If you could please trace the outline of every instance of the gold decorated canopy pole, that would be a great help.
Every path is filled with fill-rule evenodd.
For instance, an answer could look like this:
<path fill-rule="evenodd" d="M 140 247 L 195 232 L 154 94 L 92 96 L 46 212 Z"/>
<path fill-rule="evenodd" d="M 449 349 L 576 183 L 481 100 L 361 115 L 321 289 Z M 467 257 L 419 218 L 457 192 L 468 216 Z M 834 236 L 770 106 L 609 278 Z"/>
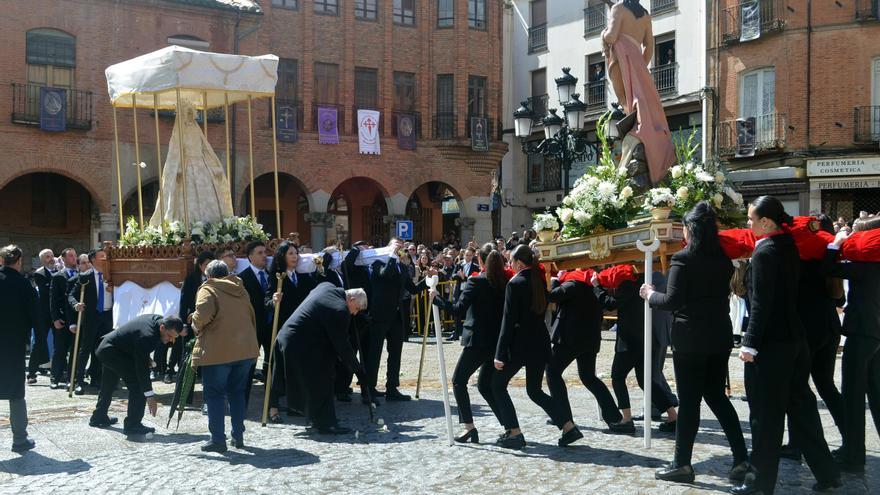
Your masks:
<path fill-rule="evenodd" d="M 230 193 L 232 202 L 234 205 L 234 197 L 232 193 L 231 160 L 230 153 L 230 141 L 229 118 L 229 108 L 228 93 L 224 91 L 224 117 L 226 145 L 226 161 L 227 177 L 230 187 Z"/>
<path fill-rule="evenodd" d="M 156 145 L 156 155 L 158 171 L 158 204 L 160 215 L 160 220 L 163 218 L 165 213 L 163 201 L 163 186 L 161 147 L 159 124 L 158 93 L 153 95 L 155 129 Z"/>
<path fill-rule="evenodd" d="M 188 206 L 186 181 L 187 173 L 187 162 L 184 147 L 183 132 L 183 127 L 184 123 L 180 120 L 182 113 L 180 93 L 180 89 L 176 89 L 176 96 L 177 105 L 176 112 L 176 119 L 178 124 L 178 132 L 180 163 L 182 173 L 182 179 L 181 186 L 183 194 L 184 228 L 186 232 L 186 238 L 190 239 L 190 227 L 188 219 Z"/>
<path fill-rule="evenodd" d="M 137 118 L 137 110 L 136 95 L 132 93 L 132 114 L 134 135 L 135 153 L 135 163 L 137 182 L 137 191 L 139 218 L 139 226 L 142 232 L 145 227 L 144 221 L 142 193 L 141 168 L 141 162 L 139 152 L 139 142 Z"/>
<path fill-rule="evenodd" d="M 202 112 L 204 132 L 206 140 L 208 139 L 208 102 L 207 91 L 203 91 L 202 95 L 203 101 L 203 108 Z"/>
<path fill-rule="evenodd" d="M 279 182 L 277 151 L 277 144 L 276 99 L 274 95 L 271 98 L 272 130 L 274 177 L 274 190 L 275 198 L 276 220 L 276 225 L 277 229 L 276 234 L 278 238 L 282 237 L 280 213 Z"/>
<path fill-rule="evenodd" d="M 255 193 L 254 188 L 254 170 L 253 147 L 252 122 L 252 96 L 248 94 L 247 99 L 248 121 L 249 156 L 250 180 L 250 197 L 251 215 L 255 220 L 256 216 Z"/>
<path fill-rule="evenodd" d="M 124 233 L 123 207 L 122 198 L 121 167 L 118 135 L 117 114 L 115 104 L 112 104 L 113 114 L 114 143 L 116 160 L 117 182 L 118 204 L 120 235 L 121 237 Z"/>

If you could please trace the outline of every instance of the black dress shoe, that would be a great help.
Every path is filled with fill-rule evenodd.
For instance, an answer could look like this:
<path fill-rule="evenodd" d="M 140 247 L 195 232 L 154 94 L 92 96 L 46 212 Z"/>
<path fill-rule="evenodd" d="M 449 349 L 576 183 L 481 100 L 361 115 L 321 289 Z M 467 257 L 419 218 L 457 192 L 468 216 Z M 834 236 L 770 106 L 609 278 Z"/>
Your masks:
<path fill-rule="evenodd" d="M 860 475 L 865 473 L 865 465 L 862 463 L 853 463 L 847 461 L 842 457 L 836 459 L 837 465 L 841 472 Z"/>
<path fill-rule="evenodd" d="M 788 444 L 782 446 L 780 450 L 780 457 L 786 459 L 793 460 L 799 462 L 802 460 L 802 456 L 801 452 L 798 448 Z"/>
<path fill-rule="evenodd" d="M 475 427 L 454 438 L 455 442 L 462 443 L 466 443 L 469 441 L 476 444 L 479 443 L 479 438 L 478 431 Z"/>
<path fill-rule="evenodd" d="M 147 427 L 141 424 L 133 426 L 124 428 L 122 432 L 126 435 L 144 435 L 151 434 L 155 432 L 155 428 Z"/>
<path fill-rule="evenodd" d="M 36 376 L 28 376 L 27 379 L 27 384 L 29 385 L 33 385 L 37 383 L 37 379 Z"/>
<path fill-rule="evenodd" d="M 350 428 L 337 425 L 333 426 L 325 427 L 317 427 L 311 426 L 307 428 L 306 432 L 310 434 L 341 435 L 353 433 Z"/>
<path fill-rule="evenodd" d="M 563 433 L 561 437 L 558 441 L 558 445 L 561 447 L 565 447 L 578 440 L 584 436 L 576 426 L 567 432 Z"/>
<path fill-rule="evenodd" d="M 150 379 L 151 381 L 155 381 L 159 380 L 159 374 L 155 371 L 151 371 L 150 374 Z"/>
<path fill-rule="evenodd" d="M 283 424 L 284 422 L 283 417 L 282 419 L 281 415 L 277 413 L 269 417 L 269 422 L 273 424 Z"/>
<path fill-rule="evenodd" d="M 209 441 L 201 446 L 201 451 L 206 452 L 225 453 L 227 450 L 227 446 L 226 442 L 217 442 Z"/>
<path fill-rule="evenodd" d="M 503 448 L 514 449 L 521 449 L 526 446 L 526 442 L 522 433 L 515 435 L 511 435 L 509 434 L 506 436 L 497 440 L 496 445 Z"/>
<path fill-rule="evenodd" d="M 386 393 L 387 392 L 381 392 L 375 389 L 372 389 L 370 392 L 371 397 L 375 398 L 378 397 L 385 397 Z"/>
<path fill-rule="evenodd" d="M 50 380 L 50 383 L 49 388 L 52 390 L 56 390 L 60 388 L 59 383 L 55 381 Z"/>
<path fill-rule="evenodd" d="M 174 383 L 174 373 L 169 372 L 164 375 L 164 380 L 162 381 L 166 384 L 169 384 Z"/>
<path fill-rule="evenodd" d="M 395 388 L 388 388 L 385 393 L 385 397 L 386 401 L 410 401 L 411 397 L 400 392 Z"/>
<path fill-rule="evenodd" d="M 750 465 L 746 460 L 732 467 L 728 473 L 728 479 L 731 481 L 741 483 L 745 480 L 746 475 L 749 471 Z"/>
<path fill-rule="evenodd" d="M 243 437 L 240 437 L 232 436 L 232 440 L 231 442 L 233 447 L 239 449 L 243 449 L 244 447 Z"/>
<path fill-rule="evenodd" d="M 666 481 L 681 483 L 693 483 L 695 479 L 695 474 L 691 465 L 679 466 L 674 462 L 665 467 L 655 471 L 655 479 Z"/>
<path fill-rule="evenodd" d="M 85 391 L 84 390 L 84 386 L 83 384 L 79 384 L 75 387 L 74 392 L 74 394 L 79 396 L 84 395 Z"/>
<path fill-rule="evenodd" d="M 619 434 L 634 434 L 636 430 L 633 421 L 629 421 L 627 422 L 623 422 L 613 423 L 609 424 L 609 432 Z"/>
<path fill-rule="evenodd" d="M 812 491 L 818 493 L 829 493 L 838 488 L 842 487 L 842 483 L 840 478 L 836 478 L 829 481 L 822 482 L 818 482 L 812 486 Z"/>
<path fill-rule="evenodd" d="M 97 418 L 93 416 L 89 421 L 89 426 L 97 428 L 105 428 L 117 424 L 119 418 L 113 417 L 109 417 Z"/>
<path fill-rule="evenodd" d="M 11 451 L 18 453 L 22 453 L 30 450 L 35 448 L 35 441 L 30 438 L 26 438 L 26 440 L 22 442 L 17 443 L 13 443 Z"/>
<path fill-rule="evenodd" d="M 755 484 L 755 477 L 754 473 L 748 473 L 745 477 L 745 479 L 742 485 L 736 486 L 730 489 L 730 493 L 734 495 L 762 495 L 765 493 Z"/>
<path fill-rule="evenodd" d="M 674 433 L 676 429 L 676 421 L 667 421 L 662 423 L 658 427 L 658 431 L 666 433 Z"/>

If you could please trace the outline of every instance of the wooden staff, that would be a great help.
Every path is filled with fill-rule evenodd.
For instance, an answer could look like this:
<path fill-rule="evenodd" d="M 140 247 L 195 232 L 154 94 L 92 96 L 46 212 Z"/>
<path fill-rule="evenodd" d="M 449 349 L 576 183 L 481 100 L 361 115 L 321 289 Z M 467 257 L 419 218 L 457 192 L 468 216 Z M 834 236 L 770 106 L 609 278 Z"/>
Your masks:
<path fill-rule="evenodd" d="M 68 393 L 69 398 L 73 398 L 73 392 L 75 387 L 76 379 L 77 359 L 79 346 L 81 325 L 84 311 L 84 310 L 78 312 L 77 322 L 71 370 L 71 378 Z M 89 282 L 86 278 L 85 282 L 80 276 L 81 289 L 80 292 L 79 304 L 83 304 L 84 302 L 85 289 Z"/>
<path fill-rule="evenodd" d="M 424 321 L 425 323 L 424 328 L 419 367 L 417 381 L 417 387 L 415 395 L 415 399 L 419 399 L 420 387 L 427 343 L 430 320 L 430 316 L 426 310 Z M 425 292 L 424 297 L 425 300 L 429 300 L 429 295 Z M 425 307 L 430 307 L 431 302 L 429 302 L 429 306 Z"/>
<path fill-rule="evenodd" d="M 261 423 L 264 428 L 267 424 L 270 393 L 272 385 L 274 349 L 276 340 L 279 321 L 280 306 L 281 300 L 275 303 L 272 333 L 268 365 L 268 376 L 265 381 L 266 386 L 265 390 L 263 408 L 262 419 Z M 277 283 L 276 293 L 281 293 L 282 290 L 283 278 L 281 273 L 276 273 Z"/>

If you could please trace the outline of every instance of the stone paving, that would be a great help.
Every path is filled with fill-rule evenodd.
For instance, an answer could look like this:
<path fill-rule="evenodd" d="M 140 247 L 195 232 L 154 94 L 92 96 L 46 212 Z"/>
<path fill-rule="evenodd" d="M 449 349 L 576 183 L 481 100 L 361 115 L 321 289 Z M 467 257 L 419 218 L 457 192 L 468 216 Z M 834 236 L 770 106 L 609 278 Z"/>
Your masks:
<path fill-rule="evenodd" d="M 307 436 L 302 419 L 292 418 L 284 425 L 259 426 L 263 387 L 255 385 L 243 450 L 230 449 L 225 455 L 201 453 L 198 446 L 207 439 L 207 419 L 196 410 L 187 410 L 178 428 L 165 429 L 171 387 L 158 384 L 165 405 L 157 418 L 147 418 L 146 423 L 158 428 L 153 440 L 130 441 L 118 429 L 100 430 L 86 426 L 96 396 L 90 395 L 68 399 L 66 393 L 49 390 L 46 377 L 27 389 L 31 435 L 38 442 L 35 450 L 20 456 L 4 448 L 0 453 L 0 493 L 379 493 L 510 493 L 663 494 L 724 493 L 730 484 L 724 477 L 732 459 L 719 424 L 705 406 L 693 462 L 698 475 L 696 483 L 687 485 L 654 481 L 653 471 L 671 458 L 674 437 L 656 431 L 652 449 L 644 449 L 640 423 L 635 437 L 604 434 L 594 398 L 576 380 L 574 365 L 568 370 L 569 390 L 575 417 L 586 437 L 569 448 L 557 448 L 558 430 L 548 425 L 542 411 L 527 399 L 522 381 L 515 381 L 512 393 L 528 444 L 523 451 L 504 450 L 490 445 L 501 429 L 473 386 L 471 392 L 483 444 L 447 447 L 435 345 L 428 346 L 420 401 L 384 404 L 377 411 L 388 431 L 368 422 L 366 406 L 357 401 L 337 405 L 341 421 L 359 430 L 359 434 L 339 437 Z M 870 418 L 867 422 L 869 457 L 866 477 L 844 476 L 845 487 L 837 493 L 880 493 L 880 443 Z M 777 494 L 807 493 L 814 482 L 806 466 L 782 460 Z M 414 341 L 404 346 L 403 391 L 414 394 L 420 346 Z M 12 436 L 7 423 L 8 405 L 0 404 L 0 446 L 10 446 Z M 840 444 L 839 434 L 820 402 L 826 436 L 833 448 Z M 598 367 L 608 373 L 612 353 L 611 334 L 607 334 Z M 731 367 L 734 396 L 741 392 L 741 365 L 732 355 Z M 448 343 L 444 347 L 450 376 L 461 347 Z M 738 399 L 733 401 L 742 421 L 747 417 L 746 403 Z M 633 407 L 641 408 L 641 392 L 632 386 Z M 124 401 L 115 401 L 112 413 L 124 417 Z M 671 361 L 666 367 L 671 379 Z"/>

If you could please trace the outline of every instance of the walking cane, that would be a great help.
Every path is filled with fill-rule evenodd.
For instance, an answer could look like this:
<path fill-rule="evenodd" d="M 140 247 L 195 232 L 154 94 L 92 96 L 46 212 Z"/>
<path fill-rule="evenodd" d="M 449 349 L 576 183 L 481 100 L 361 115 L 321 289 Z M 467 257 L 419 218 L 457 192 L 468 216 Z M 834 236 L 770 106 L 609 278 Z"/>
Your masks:
<path fill-rule="evenodd" d="M 266 386 L 265 390 L 261 426 L 266 428 L 268 416 L 270 391 L 272 386 L 274 349 L 276 340 L 279 322 L 280 305 L 281 301 L 275 302 L 274 314 L 268 365 L 268 376 L 265 382 Z M 277 293 L 281 293 L 282 289 L 282 273 L 276 273 L 277 283 Z"/>
<path fill-rule="evenodd" d="M 433 302 L 429 300 L 429 304 L 426 308 L 424 320 L 425 321 L 421 351 L 418 374 L 417 381 L 417 387 L 415 395 L 415 399 L 419 399 L 420 387 L 422 376 L 424 362 L 429 330 L 430 318 L 427 310 Z M 428 295 L 426 292 L 423 297 L 428 300 Z"/>
<path fill-rule="evenodd" d="M 75 381 L 76 376 L 77 360 L 83 314 L 85 310 L 79 311 L 78 313 L 72 361 L 71 376 L 68 393 L 69 398 L 72 398 L 76 380 Z M 80 292 L 79 304 L 83 304 L 86 285 L 89 283 L 88 279 L 84 280 L 80 278 L 81 289 Z"/>

